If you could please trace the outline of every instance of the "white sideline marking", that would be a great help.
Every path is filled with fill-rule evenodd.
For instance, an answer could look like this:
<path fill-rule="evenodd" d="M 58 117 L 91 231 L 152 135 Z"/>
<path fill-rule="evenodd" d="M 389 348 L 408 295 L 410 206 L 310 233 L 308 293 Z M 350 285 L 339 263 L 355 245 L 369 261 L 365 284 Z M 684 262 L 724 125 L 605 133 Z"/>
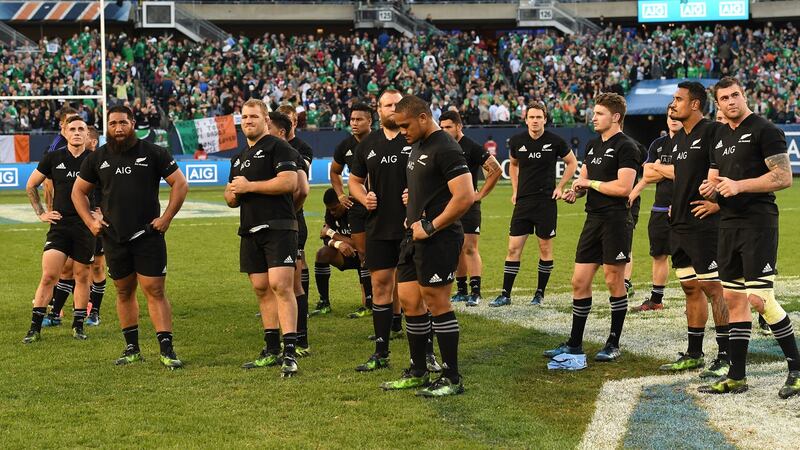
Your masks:
<path fill-rule="evenodd" d="M 177 219 L 206 218 L 211 217 L 238 217 L 239 213 L 238 209 L 228 207 L 221 203 L 193 201 L 186 201 L 179 212 L 176 216 Z M 5 219 L 24 224 L 31 223 L 40 223 L 29 204 L 6 204 L 0 206 L 0 219 Z M 161 200 L 161 208 L 162 212 L 166 208 L 168 200 Z M 17 231 L 15 229 L 3 231 Z"/>
<path fill-rule="evenodd" d="M 652 376 L 622 380 L 608 381 L 604 383 L 596 401 L 596 409 L 579 446 L 580 449 L 606 449 L 613 450 L 619 448 L 627 432 L 629 419 L 636 407 L 642 391 L 644 387 L 659 384 L 671 384 L 677 381 L 691 379 L 696 373 L 685 373 L 680 375 L 660 376 Z M 666 417 L 665 424 L 669 421 Z"/>

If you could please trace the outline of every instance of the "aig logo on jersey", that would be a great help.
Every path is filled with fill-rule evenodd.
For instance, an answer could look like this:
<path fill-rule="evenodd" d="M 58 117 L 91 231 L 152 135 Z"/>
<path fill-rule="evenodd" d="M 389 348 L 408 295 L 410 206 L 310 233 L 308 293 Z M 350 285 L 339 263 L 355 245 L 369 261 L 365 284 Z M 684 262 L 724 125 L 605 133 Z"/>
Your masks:
<path fill-rule="evenodd" d="M 187 164 L 186 169 L 187 181 L 191 183 L 214 183 L 218 182 L 218 177 L 217 166 L 214 164 Z"/>
<path fill-rule="evenodd" d="M 381 156 L 381 164 L 392 164 L 397 163 L 398 160 L 397 155 L 389 155 L 385 156 Z"/>
<path fill-rule="evenodd" d="M 16 187 L 19 185 L 18 180 L 18 168 L 0 168 L 0 187 Z"/>

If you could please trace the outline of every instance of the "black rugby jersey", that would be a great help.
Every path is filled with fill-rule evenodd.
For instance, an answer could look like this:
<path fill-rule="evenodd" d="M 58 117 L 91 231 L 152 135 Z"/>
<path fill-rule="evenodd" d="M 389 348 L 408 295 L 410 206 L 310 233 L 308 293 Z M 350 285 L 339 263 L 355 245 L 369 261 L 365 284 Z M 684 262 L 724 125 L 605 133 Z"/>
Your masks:
<path fill-rule="evenodd" d="M 324 223 L 331 229 L 342 236 L 349 237 L 351 236 L 351 230 L 347 211 L 344 212 L 341 217 L 336 217 L 328 211 L 326 210 L 324 218 Z M 330 239 L 328 236 L 321 238 L 326 245 Z"/>
<path fill-rule="evenodd" d="M 408 181 L 409 194 L 408 198 L 407 221 L 409 225 L 423 218 L 431 221 L 443 212 L 452 196 L 447 183 L 454 178 L 469 172 L 466 160 L 460 147 L 452 137 L 442 130 L 438 130 L 421 142 L 417 148 L 413 149 L 408 160 L 406 174 Z M 445 229 L 459 232 L 463 232 L 460 222 L 456 221 Z"/>
<path fill-rule="evenodd" d="M 604 142 L 598 137 L 588 142 L 583 163 L 587 170 L 588 179 L 604 182 L 613 181 L 618 178 L 618 170 L 624 168 L 638 170 L 641 164 L 640 153 L 636 143 L 629 137 L 623 133 L 619 132 Z M 628 210 L 627 197 L 612 197 L 589 188 L 588 190 L 585 211 L 591 214 L 613 214 Z"/>
<path fill-rule="evenodd" d="M 306 142 L 299 138 L 296 136 L 287 142 L 302 156 L 303 160 L 305 160 L 305 164 L 302 168 L 306 173 L 308 177 L 313 157 L 313 149 Z"/>
<path fill-rule="evenodd" d="M 402 239 L 404 234 L 404 220 L 406 213 L 406 208 L 402 201 L 402 193 L 407 186 L 406 179 L 406 165 L 412 148 L 400 133 L 391 141 L 387 139 L 381 128 L 370 133 L 357 147 L 351 168 L 351 174 L 367 180 L 366 185 L 368 191 L 374 191 L 377 197 L 378 205 L 377 209 L 369 212 L 366 227 L 368 239 L 385 240 Z"/>
<path fill-rule="evenodd" d="M 339 143 L 335 149 L 333 157 L 333 160 L 343 167 L 351 168 L 352 166 L 355 155 L 355 150 L 359 143 L 356 139 L 354 135 L 351 134 Z"/>
<path fill-rule="evenodd" d="M 471 175 L 472 175 L 473 189 L 477 191 L 477 183 L 484 164 L 490 156 L 489 152 L 485 150 L 482 146 L 466 136 L 462 136 L 458 143 L 461 148 Z"/>
<path fill-rule="evenodd" d="M 755 114 L 750 114 L 734 131 L 727 124 L 718 130 L 711 153 L 711 166 L 719 170 L 719 175 L 734 180 L 757 178 L 769 172 L 765 159 L 774 155 L 787 153 L 787 143 L 783 131 L 767 120 Z M 720 207 L 720 227 L 731 228 L 778 228 L 778 211 L 774 193 L 741 193 L 735 196 L 726 198 L 719 195 L 718 200 Z"/>
<path fill-rule="evenodd" d="M 690 202 L 703 199 L 699 192 L 699 187 L 703 180 L 707 178 L 710 165 L 710 151 L 713 147 L 713 140 L 716 132 L 722 124 L 706 119 L 702 119 L 694 127 L 688 136 L 682 128 L 677 132 L 673 139 L 672 163 L 674 167 L 673 193 L 671 207 L 670 222 L 674 229 L 683 232 L 698 231 L 716 229 L 719 224 L 719 214 L 714 214 L 702 219 L 696 218 L 691 211 L 694 207 Z"/>
<path fill-rule="evenodd" d="M 300 157 L 297 151 L 285 141 L 270 135 L 265 135 L 254 145 L 244 150 L 232 158 L 229 182 L 236 176 L 243 176 L 250 181 L 265 181 L 275 178 L 278 173 L 285 171 L 297 172 L 298 168 L 297 162 Z M 251 234 L 266 229 L 289 230 L 297 230 L 297 223 L 292 192 L 284 194 L 276 195 L 270 195 L 255 193 L 247 193 L 239 196 L 240 212 L 240 226 L 238 230 L 239 235 Z"/>
<path fill-rule="evenodd" d="M 156 218 L 160 216 L 159 189 L 160 179 L 168 177 L 179 168 L 169 151 L 164 148 L 142 140 L 138 139 L 132 148 L 120 153 L 111 152 L 106 144 L 88 155 L 81 166 L 80 177 L 100 189 L 102 193 L 101 209 L 105 220 L 109 225 L 104 232 L 106 236 L 118 242 L 123 242 L 136 237 Z"/>
<path fill-rule="evenodd" d="M 550 198 L 556 186 L 556 164 L 558 160 L 567 156 L 570 151 L 565 141 L 557 135 L 546 130 L 538 139 L 534 140 L 527 130 L 511 137 L 509 141 L 510 153 L 518 162 L 517 202 L 527 197 L 542 198 Z"/>
<path fill-rule="evenodd" d="M 53 181 L 54 194 L 53 199 L 53 209 L 61 214 L 62 218 L 73 218 L 78 216 L 71 198 L 71 194 L 74 183 L 78 176 L 83 162 L 92 152 L 85 150 L 75 158 L 67 148 L 45 153 L 42 159 L 37 166 L 37 170 L 49 179 Z M 93 194 L 90 198 L 94 198 Z"/>
<path fill-rule="evenodd" d="M 650 146 L 646 163 L 654 163 L 659 160 L 663 165 L 672 165 L 672 155 L 674 144 L 669 135 L 665 135 L 654 140 Z M 653 208 L 667 208 L 671 205 L 673 180 L 665 178 L 656 184 L 656 189 Z"/>

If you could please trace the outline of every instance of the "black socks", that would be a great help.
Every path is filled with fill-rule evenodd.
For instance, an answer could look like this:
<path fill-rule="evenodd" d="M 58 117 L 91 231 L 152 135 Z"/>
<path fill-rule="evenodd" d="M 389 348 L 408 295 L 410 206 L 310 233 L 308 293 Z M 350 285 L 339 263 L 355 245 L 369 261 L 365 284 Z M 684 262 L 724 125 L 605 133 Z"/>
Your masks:
<path fill-rule="evenodd" d="M 126 342 L 126 346 L 131 346 L 138 351 L 139 349 L 139 338 L 138 325 L 135 325 L 121 329 Z"/>
<path fill-rule="evenodd" d="M 510 298 L 513 287 L 514 282 L 516 277 L 519 272 L 520 266 L 520 261 L 505 261 L 504 268 L 503 285 L 503 289 L 501 295 L 505 296 Z"/>
<path fill-rule="evenodd" d="M 314 269 L 315 273 L 315 279 L 321 303 L 329 304 L 329 289 L 331 272 L 331 268 L 329 264 L 325 264 L 315 263 Z"/>
<path fill-rule="evenodd" d="M 432 325 L 433 331 L 436 335 L 439 345 L 442 361 L 443 376 L 447 377 L 450 381 L 457 384 L 460 380 L 460 376 L 458 370 L 458 348 L 460 328 L 454 312 L 452 311 L 432 318 Z"/>
<path fill-rule="evenodd" d="M 549 279 L 553 269 L 554 264 L 552 260 L 548 261 L 542 260 L 540 258 L 538 265 L 538 278 L 537 291 L 544 295 Z"/>
<path fill-rule="evenodd" d="M 578 347 L 582 346 L 582 340 L 585 328 L 586 321 L 591 310 L 592 300 L 590 296 L 589 298 L 573 299 L 573 305 L 572 309 L 573 315 L 571 332 L 569 341 L 567 343 L 568 346 L 573 347 Z"/>

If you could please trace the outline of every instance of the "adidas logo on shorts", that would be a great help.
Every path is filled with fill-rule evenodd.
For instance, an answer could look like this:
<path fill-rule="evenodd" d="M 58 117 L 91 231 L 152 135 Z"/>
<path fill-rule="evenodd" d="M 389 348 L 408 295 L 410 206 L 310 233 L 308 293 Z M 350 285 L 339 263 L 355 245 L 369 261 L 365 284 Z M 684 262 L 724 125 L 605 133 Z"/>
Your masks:
<path fill-rule="evenodd" d="M 166 274 L 167 272 L 167 266 L 164 266 L 163 271 L 162 269 L 162 274 Z"/>
<path fill-rule="evenodd" d="M 626 259 L 626 254 L 625 256 L 624 252 L 621 252 L 617 255 L 616 260 L 622 260 Z"/>
<path fill-rule="evenodd" d="M 57 166 L 56 165 L 56 169 L 66 169 L 66 167 L 64 163 L 62 163 Z"/>
<path fill-rule="evenodd" d="M 552 230 L 549 236 L 551 236 L 551 237 L 556 235 L 556 231 L 555 230 L 556 229 Z"/>
<path fill-rule="evenodd" d="M 475 228 L 475 232 L 477 233 L 480 232 L 480 226 L 479 226 Z"/>
<path fill-rule="evenodd" d="M 442 281 L 438 274 L 435 274 L 430 278 L 429 283 L 437 283 Z"/>
<path fill-rule="evenodd" d="M 715 270 L 719 267 L 718 266 L 716 262 L 717 261 L 712 261 L 710 265 L 708 266 L 708 270 Z"/>
<path fill-rule="evenodd" d="M 447 280 L 453 280 L 454 278 L 454 273 L 452 272 L 448 275 Z"/>
<path fill-rule="evenodd" d="M 110 165 L 106 162 L 108 161 L 104 161 L 100 166 L 99 168 L 102 169 L 110 167 Z"/>
<path fill-rule="evenodd" d="M 369 155 L 368 153 L 367 159 L 370 159 L 376 156 L 375 152 L 373 151 L 375 150 L 370 150 Z"/>
<path fill-rule="evenodd" d="M 46 241 L 44 245 L 45 247 L 49 246 L 52 242 L 53 241 Z"/>
<path fill-rule="evenodd" d="M 284 263 L 293 263 L 294 261 L 291 255 L 290 256 L 286 256 L 288 257 L 284 260 Z"/>
<path fill-rule="evenodd" d="M 763 267 L 762 273 L 768 273 L 772 271 L 773 271 L 773 269 L 769 263 L 767 263 L 764 268 Z"/>

